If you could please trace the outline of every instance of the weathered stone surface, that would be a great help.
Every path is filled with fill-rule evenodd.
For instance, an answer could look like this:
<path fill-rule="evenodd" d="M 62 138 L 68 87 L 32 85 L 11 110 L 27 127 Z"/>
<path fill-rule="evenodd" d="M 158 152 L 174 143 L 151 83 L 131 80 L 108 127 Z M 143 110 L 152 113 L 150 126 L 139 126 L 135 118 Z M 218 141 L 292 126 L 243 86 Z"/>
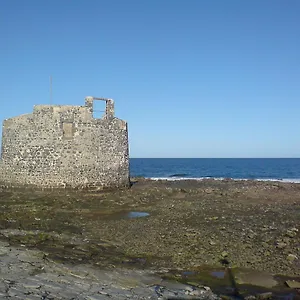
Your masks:
<path fill-rule="evenodd" d="M 256 298 L 261 300 L 272 299 L 272 292 L 265 292 L 267 293 L 263 293 L 257 296 Z"/>
<path fill-rule="evenodd" d="M 266 288 L 271 288 L 277 285 L 278 283 L 274 277 L 270 274 L 253 270 L 239 270 L 236 275 L 236 279 L 238 283 L 251 284 L 249 285 L 268 287 Z"/>
<path fill-rule="evenodd" d="M 299 281 L 291 280 L 287 280 L 286 283 L 287 286 L 291 288 L 298 289 L 300 289 L 300 283 Z"/>
<path fill-rule="evenodd" d="M 287 260 L 292 262 L 293 261 L 299 258 L 294 254 L 290 254 L 287 256 Z"/>
<path fill-rule="evenodd" d="M 189 299 L 193 296 L 197 295 L 197 299 L 205 299 L 209 300 L 220 299 L 210 291 L 199 289 L 178 283 L 169 283 L 166 281 L 160 285 L 161 279 L 149 271 L 120 269 L 110 270 L 102 270 L 96 269 L 89 265 L 79 265 L 75 266 L 59 264 L 48 260 L 44 260 L 38 251 L 22 249 L 22 248 L 9 247 L 9 250 L 2 257 L 1 262 L 11 261 L 7 268 L 3 269 L 3 264 L 0 265 L 0 297 L 4 299 L 8 298 L 15 299 L 88 299 L 92 300 L 113 299 L 168 299 L 165 297 L 170 297 L 173 299 Z M 32 270 L 38 265 L 43 265 L 44 273 L 32 275 Z M 2 241 L 0 241 L 0 247 L 6 247 Z M 29 264 L 25 261 L 30 261 L 33 263 Z M 148 285 L 155 282 L 159 284 Z M 21 261 L 18 257 L 22 257 Z"/>
<path fill-rule="evenodd" d="M 8 119 L 3 121 L 2 153 L 0 163 L 0 183 L 9 186 L 29 185 L 41 187 L 77 187 L 81 188 L 96 187 L 116 187 L 129 186 L 129 164 L 127 123 L 115 117 L 112 99 L 106 99 L 106 112 L 103 118 L 97 119 L 93 117 L 93 97 L 86 97 L 86 106 L 36 105 L 32 113 L 23 115 Z"/>

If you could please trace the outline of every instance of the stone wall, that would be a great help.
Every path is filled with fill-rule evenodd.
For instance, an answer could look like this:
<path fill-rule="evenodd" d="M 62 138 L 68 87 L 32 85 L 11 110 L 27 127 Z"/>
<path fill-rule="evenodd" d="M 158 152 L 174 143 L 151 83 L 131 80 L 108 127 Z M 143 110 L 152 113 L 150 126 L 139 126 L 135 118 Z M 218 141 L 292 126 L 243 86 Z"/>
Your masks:
<path fill-rule="evenodd" d="M 127 122 L 114 117 L 114 104 L 112 99 L 101 99 L 106 101 L 106 112 L 101 119 L 93 119 L 93 101 L 98 98 L 86 97 L 85 106 L 69 106 L 39 105 L 35 106 L 32 114 L 28 114 L 8 119 L 3 122 L 2 141 L 2 151 L 0 165 L 0 182 L 13 186 L 24 185 L 30 185 L 44 187 L 120 187 L 129 185 L 129 162 Z"/>

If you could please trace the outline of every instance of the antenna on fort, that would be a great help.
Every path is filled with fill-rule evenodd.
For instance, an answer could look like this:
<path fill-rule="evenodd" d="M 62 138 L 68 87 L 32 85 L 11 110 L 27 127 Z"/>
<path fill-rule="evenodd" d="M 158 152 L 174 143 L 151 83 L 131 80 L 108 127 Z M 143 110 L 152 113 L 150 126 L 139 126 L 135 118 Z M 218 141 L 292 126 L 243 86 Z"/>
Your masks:
<path fill-rule="evenodd" d="M 50 105 L 52 105 L 52 75 L 50 75 Z"/>

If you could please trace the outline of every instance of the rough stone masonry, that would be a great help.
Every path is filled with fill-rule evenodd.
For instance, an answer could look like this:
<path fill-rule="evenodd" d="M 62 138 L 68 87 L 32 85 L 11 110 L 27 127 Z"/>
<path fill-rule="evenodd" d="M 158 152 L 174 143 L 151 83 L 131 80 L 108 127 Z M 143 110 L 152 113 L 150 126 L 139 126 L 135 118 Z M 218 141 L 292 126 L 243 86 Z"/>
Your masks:
<path fill-rule="evenodd" d="M 62 187 L 81 188 L 129 187 L 129 159 L 127 122 L 114 117 L 114 101 L 110 99 L 90 97 L 85 97 L 85 106 L 49 105 L 35 105 L 32 113 L 19 116 L 4 120 L 2 134 L 2 150 L 0 164 L 0 183 L 10 186 Z M 102 100 L 106 102 L 106 111 L 102 118 L 93 118 L 93 106 L 94 100 Z"/>

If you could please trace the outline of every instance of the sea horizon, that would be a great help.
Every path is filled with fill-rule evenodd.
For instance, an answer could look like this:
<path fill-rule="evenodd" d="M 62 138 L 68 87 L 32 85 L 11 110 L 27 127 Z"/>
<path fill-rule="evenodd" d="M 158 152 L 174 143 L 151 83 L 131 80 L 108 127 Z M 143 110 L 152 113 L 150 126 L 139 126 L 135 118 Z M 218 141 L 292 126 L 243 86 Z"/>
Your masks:
<path fill-rule="evenodd" d="M 196 180 L 213 179 L 222 180 L 226 179 L 241 180 L 278 181 L 300 183 L 300 158 L 274 158 L 270 157 L 268 158 L 130 158 L 130 173 L 131 177 L 142 177 L 155 180 Z"/>
<path fill-rule="evenodd" d="M 300 157 L 130 157 L 130 159 L 300 159 Z"/>

